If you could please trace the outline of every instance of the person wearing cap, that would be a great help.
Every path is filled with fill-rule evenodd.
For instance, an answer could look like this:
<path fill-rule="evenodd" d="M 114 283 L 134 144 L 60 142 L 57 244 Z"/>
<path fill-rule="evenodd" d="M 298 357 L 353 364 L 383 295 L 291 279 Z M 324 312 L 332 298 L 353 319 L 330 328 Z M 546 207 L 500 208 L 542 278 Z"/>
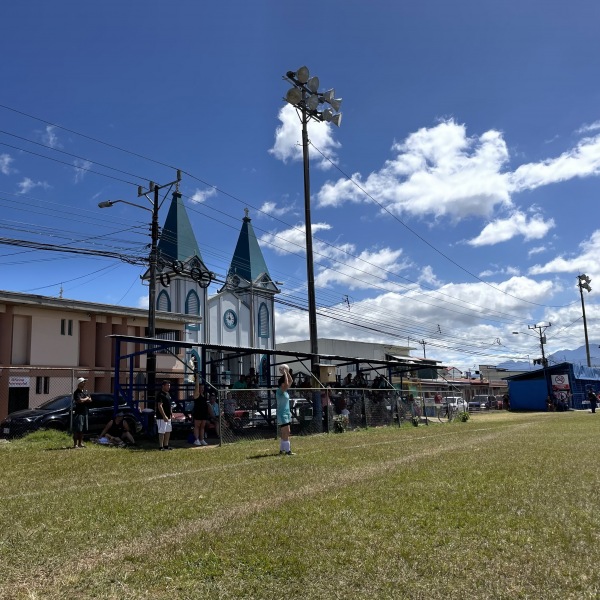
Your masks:
<path fill-rule="evenodd" d="M 166 380 L 162 382 L 161 389 L 158 394 L 156 400 L 156 418 L 159 441 L 159 450 L 169 450 L 173 449 L 169 445 L 169 441 L 172 428 L 171 415 L 172 417 L 172 400 L 170 394 L 170 382 Z"/>
<path fill-rule="evenodd" d="M 92 400 L 88 391 L 83 386 L 88 379 L 81 377 L 77 381 L 77 387 L 73 394 L 73 436 L 74 448 L 82 448 L 86 446 L 83 443 L 83 437 L 84 433 L 87 429 L 89 406 Z"/>
<path fill-rule="evenodd" d="M 127 444 L 134 445 L 135 441 L 130 431 L 128 423 L 124 419 L 124 414 L 120 411 L 106 425 L 99 437 L 102 438 L 106 438 L 110 444 L 123 447 Z"/>

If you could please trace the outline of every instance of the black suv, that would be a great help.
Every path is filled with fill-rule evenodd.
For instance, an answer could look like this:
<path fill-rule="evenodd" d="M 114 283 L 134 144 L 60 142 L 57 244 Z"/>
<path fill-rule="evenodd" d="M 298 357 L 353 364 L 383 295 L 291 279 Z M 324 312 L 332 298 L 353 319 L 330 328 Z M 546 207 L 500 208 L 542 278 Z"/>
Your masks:
<path fill-rule="evenodd" d="M 0 437 L 9 438 L 20 437 L 28 433 L 41 429 L 54 429 L 62 431 L 70 430 L 72 395 L 62 395 L 47 401 L 37 408 L 17 411 L 11 413 L 0 424 Z M 114 398 L 111 394 L 91 393 L 92 401 L 89 405 L 88 429 L 87 435 L 99 434 L 114 415 Z M 123 413 L 132 433 L 136 433 L 141 430 L 141 426 L 132 409 L 122 401 L 118 407 L 118 411 Z"/>

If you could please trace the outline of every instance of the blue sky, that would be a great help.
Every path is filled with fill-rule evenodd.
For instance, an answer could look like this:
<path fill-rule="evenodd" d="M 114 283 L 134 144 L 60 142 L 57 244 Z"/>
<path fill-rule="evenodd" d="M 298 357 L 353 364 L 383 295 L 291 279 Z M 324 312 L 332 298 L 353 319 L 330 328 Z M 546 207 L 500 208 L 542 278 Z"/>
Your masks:
<path fill-rule="evenodd" d="M 539 338 L 528 326 L 548 321 L 546 354 L 584 344 L 577 274 L 587 273 L 593 291 L 585 296 L 590 340 L 600 340 L 595 287 L 600 286 L 598 203 L 600 184 L 599 4 L 589 1 L 539 1 L 303 2 L 254 2 L 202 3 L 187 1 L 10 2 L 3 10 L 0 43 L 0 237 L 132 254 L 146 253 L 148 214 L 122 203 L 104 212 L 96 207 L 102 199 L 137 201 L 137 185 L 174 180 L 176 167 L 185 172 L 181 188 L 205 263 L 220 276 L 228 270 L 246 206 L 273 278 L 284 283 L 277 314 L 277 336 L 280 341 L 308 338 L 303 221 L 303 183 L 298 116 L 282 99 L 289 86 L 281 76 L 304 65 L 343 100 L 341 128 L 311 122 L 311 188 L 319 335 L 413 346 L 414 352 L 462 368 L 540 355 Z M 118 260 L 0 245 L 2 289 L 57 296 L 62 286 L 64 297 L 144 307 L 148 292 L 138 279 L 143 269 Z"/>

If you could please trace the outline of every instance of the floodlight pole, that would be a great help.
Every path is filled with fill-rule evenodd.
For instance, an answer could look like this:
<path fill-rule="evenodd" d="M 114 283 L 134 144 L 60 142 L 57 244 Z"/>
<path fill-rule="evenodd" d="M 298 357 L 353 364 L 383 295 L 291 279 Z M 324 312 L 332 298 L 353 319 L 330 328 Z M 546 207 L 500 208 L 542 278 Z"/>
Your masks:
<path fill-rule="evenodd" d="M 285 99 L 301 113 L 304 186 L 305 225 L 309 327 L 312 381 L 311 385 L 317 387 L 321 385 L 320 377 L 317 322 L 315 290 L 312 235 L 310 200 L 309 143 L 307 127 L 308 120 L 312 119 L 320 122 L 327 121 L 339 126 L 341 121 L 341 113 L 337 112 L 341 104 L 341 99 L 335 99 L 333 89 L 323 93 L 318 93 L 319 81 L 317 77 L 310 78 L 307 67 L 301 67 L 295 72 L 289 70 L 283 78 L 294 86 L 288 91 Z M 318 391 L 313 394 L 313 410 L 320 431 L 322 420 L 322 405 Z M 328 104 L 332 107 L 319 109 L 321 104 Z"/>
<path fill-rule="evenodd" d="M 578 276 L 578 285 L 581 297 L 582 312 L 584 329 L 585 341 L 587 364 L 588 367 L 591 367 L 591 361 L 586 318 L 584 298 L 583 293 L 583 289 L 585 289 L 589 292 L 591 292 L 591 288 L 588 284 L 592 281 L 587 275 L 583 274 Z"/>
<path fill-rule="evenodd" d="M 313 254 L 310 194 L 309 149 L 307 125 L 308 121 L 308 116 L 305 108 L 301 110 L 302 119 L 302 137 L 303 159 L 304 189 L 305 227 L 306 249 L 307 277 L 308 310 L 309 316 L 309 331 L 311 359 L 311 371 L 313 375 L 313 385 L 320 380 L 317 320 Z M 306 107 L 306 92 L 303 88 L 302 93 L 303 101 L 302 106 Z"/>

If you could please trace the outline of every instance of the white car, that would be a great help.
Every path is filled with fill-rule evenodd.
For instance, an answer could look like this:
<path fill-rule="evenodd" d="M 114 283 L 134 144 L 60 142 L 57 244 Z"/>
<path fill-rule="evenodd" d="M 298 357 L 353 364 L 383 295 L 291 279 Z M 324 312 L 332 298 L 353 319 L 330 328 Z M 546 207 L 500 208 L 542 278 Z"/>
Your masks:
<path fill-rule="evenodd" d="M 463 412 L 468 410 L 468 404 L 463 397 L 459 396 L 448 396 L 443 398 L 443 404 L 449 403 L 451 407 L 455 409 L 459 412 Z"/>

